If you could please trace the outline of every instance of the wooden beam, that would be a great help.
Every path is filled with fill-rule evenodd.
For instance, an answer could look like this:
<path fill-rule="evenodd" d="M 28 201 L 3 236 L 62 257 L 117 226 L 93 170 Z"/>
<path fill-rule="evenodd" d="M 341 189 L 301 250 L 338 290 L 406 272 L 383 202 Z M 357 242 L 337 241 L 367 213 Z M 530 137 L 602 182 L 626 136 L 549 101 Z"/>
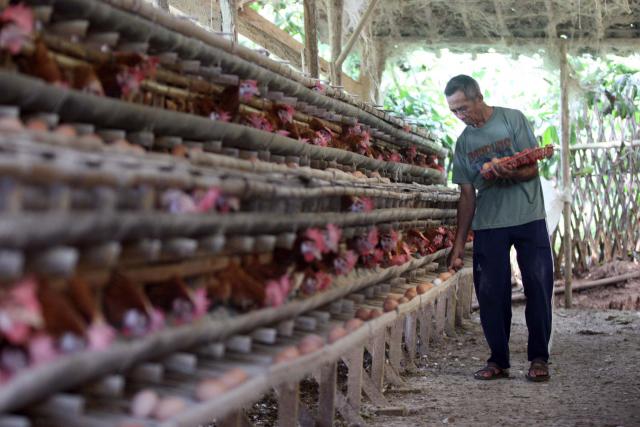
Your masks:
<path fill-rule="evenodd" d="M 560 70 L 561 92 L 561 146 L 562 174 L 563 190 L 565 195 L 571 194 L 571 173 L 570 168 L 569 129 L 568 90 L 568 70 L 566 41 L 562 40 L 560 43 Z M 564 255 L 565 307 L 570 308 L 572 304 L 572 252 L 571 229 L 571 200 L 565 200 L 563 212 L 564 222 L 564 233 L 563 237 Z"/>
<path fill-rule="evenodd" d="M 317 7 L 316 0 L 304 0 L 304 20 L 305 42 L 305 71 L 313 78 L 319 78 L 318 47 L 317 20 Z"/>
<path fill-rule="evenodd" d="M 328 21 L 331 52 L 330 63 L 330 79 L 333 85 L 338 85 L 342 84 L 342 75 L 340 67 L 336 67 L 337 60 L 342 49 L 342 30 L 343 24 L 342 20 L 343 12 L 343 0 L 327 0 Z"/>
<path fill-rule="evenodd" d="M 301 56 L 304 46 L 285 31 L 281 29 L 271 22 L 250 8 L 246 8 L 238 12 L 238 29 L 239 33 L 256 43 L 262 46 L 280 58 L 287 61 L 293 66 L 298 69 L 302 69 L 302 63 Z M 343 84 L 346 91 L 352 93 L 357 94 L 361 94 L 361 85 L 357 82 L 347 76 L 343 76 Z M 329 62 L 319 57 L 319 64 L 320 72 L 326 75 L 330 75 L 330 67 Z"/>
<path fill-rule="evenodd" d="M 342 65 L 347 56 L 350 52 L 368 20 L 376 6 L 379 0 L 370 0 L 369 4 L 368 6 L 353 32 L 350 36 L 345 47 L 342 50 L 335 62 L 337 68 L 341 68 Z"/>

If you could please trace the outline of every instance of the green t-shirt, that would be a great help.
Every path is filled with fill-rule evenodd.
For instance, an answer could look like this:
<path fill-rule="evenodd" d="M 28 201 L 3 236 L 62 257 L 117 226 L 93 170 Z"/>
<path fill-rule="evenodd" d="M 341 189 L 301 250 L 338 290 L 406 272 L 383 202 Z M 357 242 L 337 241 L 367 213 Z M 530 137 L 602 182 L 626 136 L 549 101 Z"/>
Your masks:
<path fill-rule="evenodd" d="M 527 148 L 534 148 L 538 146 L 537 141 L 525 116 L 517 110 L 494 106 L 492 115 L 485 125 L 479 128 L 467 126 L 456 142 L 453 165 L 452 181 L 457 184 L 472 184 L 477 191 L 475 215 L 473 219 L 472 228 L 478 230 L 514 226 L 545 218 L 544 201 L 539 177 L 525 182 L 517 182 L 503 179 L 485 180 L 480 173 L 483 164 L 493 158 L 499 158 L 510 156 Z"/>

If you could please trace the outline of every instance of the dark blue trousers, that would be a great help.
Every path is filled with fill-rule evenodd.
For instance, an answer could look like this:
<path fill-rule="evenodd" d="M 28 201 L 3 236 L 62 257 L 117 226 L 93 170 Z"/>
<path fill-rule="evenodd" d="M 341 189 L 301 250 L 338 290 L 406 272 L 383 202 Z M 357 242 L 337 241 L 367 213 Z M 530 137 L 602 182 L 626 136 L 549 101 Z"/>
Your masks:
<path fill-rule="evenodd" d="M 547 361 L 549 356 L 548 347 L 551 334 L 552 322 L 553 260 L 545 220 L 538 220 L 526 224 L 510 227 L 474 231 L 474 244 L 473 261 L 474 283 L 479 306 L 482 327 L 491 352 L 488 362 L 492 362 L 505 369 L 510 367 L 509 356 L 509 343 L 512 312 L 511 307 L 511 285 L 510 246 L 515 246 L 526 298 L 525 318 L 529 333 L 528 344 L 528 360 L 540 359 Z"/>

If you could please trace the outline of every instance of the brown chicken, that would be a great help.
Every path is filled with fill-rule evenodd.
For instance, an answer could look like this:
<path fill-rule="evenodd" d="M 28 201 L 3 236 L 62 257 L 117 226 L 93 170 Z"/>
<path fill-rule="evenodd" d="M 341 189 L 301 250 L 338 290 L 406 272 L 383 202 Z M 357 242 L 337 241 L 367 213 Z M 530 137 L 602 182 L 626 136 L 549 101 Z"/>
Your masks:
<path fill-rule="evenodd" d="M 25 71 L 29 74 L 39 78 L 49 83 L 56 84 L 65 84 L 64 79 L 61 71 L 58 65 L 50 53 L 44 42 L 40 39 L 37 39 L 34 44 L 34 51 L 31 57 L 27 59 L 25 66 Z"/>
<path fill-rule="evenodd" d="M 56 343 L 61 352 L 66 353 L 77 351 L 87 347 L 86 332 L 86 324 L 82 317 L 74 307 L 70 300 L 63 294 L 51 289 L 45 281 L 40 280 L 38 288 L 38 299 L 42 308 L 42 314 L 45 325 L 45 331 L 58 341 Z"/>

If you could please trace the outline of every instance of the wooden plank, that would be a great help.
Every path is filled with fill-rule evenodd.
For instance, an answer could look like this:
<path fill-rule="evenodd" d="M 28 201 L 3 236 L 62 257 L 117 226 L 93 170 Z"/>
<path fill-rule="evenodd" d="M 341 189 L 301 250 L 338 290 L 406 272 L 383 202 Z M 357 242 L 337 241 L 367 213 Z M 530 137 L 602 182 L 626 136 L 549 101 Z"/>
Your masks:
<path fill-rule="evenodd" d="M 297 427 L 299 415 L 299 384 L 296 380 L 296 382 L 282 384 L 276 388 L 278 397 L 278 425 L 282 427 Z"/>
<path fill-rule="evenodd" d="M 436 299 L 435 313 L 434 332 L 432 338 L 434 342 L 438 343 L 442 341 L 444 333 L 445 326 L 446 304 L 446 296 L 444 292 L 440 292 Z"/>
<path fill-rule="evenodd" d="M 333 421 L 335 416 L 336 402 L 337 362 L 332 362 L 321 367 L 319 385 L 318 412 L 318 418 L 317 422 L 319 427 L 329 427 L 333 426 Z"/>
<path fill-rule="evenodd" d="M 372 381 L 376 388 L 381 391 L 383 390 L 385 359 L 386 337 L 386 328 L 384 328 L 379 333 L 374 335 L 370 340 L 369 347 L 369 351 L 372 357 L 371 376 Z"/>
<path fill-rule="evenodd" d="M 352 408 L 347 401 L 347 398 L 341 393 L 336 393 L 336 407 L 348 425 L 362 426 L 366 426 L 368 424 L 362 418 L 359 413 Z"/>
<path fill-rule="evenodd" d="M 256 43 L 263 46 L 277 56 L 287 61 L 293 66 L 298 69 L 302 69 L 302 61 L 300 53 L 304 49 L 304 45 L 295 39 L 285 31 L 281 29 L 271 22 L 249 8 L 245 8 L 238 12 L 238 19 L 237 23 L 239 33 Z M 346 76 L 342 76 L 342 84 L 347 92 L 357 94 L 361 93 L 361 85 L 356 81 Z M 330 75 L 330 63 L 319 56 L 319 68 L 321 73 L 325 75 Z M 333 0 L 338 1 L 342 2 L 342 0 Z"/>
<path fill-rule="evenodd" d="M 403 326 L 404 318 L 399 318 L 395 320 L 390 328 L 389 339 L 389 363 L 397 372 L 401 372 L 402 346 L 402 340 Z"/>
<path fill-rule="evenodd" d="M 419 335 L 420 339 L 419 352 L 420 356 L 425 356 L 428 354 L 429 344 L 433 331 L 434 326 L 433 321 L 434 307 L 433 303 L 429 303 L 420 310 L 419 315 Z"/>
<path fill-rule="evenodd" d="M 409 313 L 405 316 L 404 329 L 404 337 L 405 345 L 407 350 L 406 355 L 406 362 L 408 366 L 413 365 L 417 351 L 417 334 L 416 336 L 417 322 L 418 310 Z"/>
<path fill-rule="evenodd" d="M 345 356 L 342 358 L 348 367 L 347 390 L 347 400 L 349 404 L 355 411 L 359 412 L 361 407 L 362 386 L 363 376 L 363 357 L 364 349 L 359 344 Z"/>
<path fill-rule="evenodd" d="M 377 388 L 368 374 L 364 373 L 362 377 L 362 389 L 367 396 L 373 404 L 379 407 L 389 407 L 390 405 L 388 401 L 383 394 L 380 389 Z"/>
<path fill-rule="evenodd" d="M 456 322 L 456 286 L 455 282 L 450 284 L 446 292 L 446 303 L 445 326 L 445 331 L 446 335 L 453 338 L 456 334 L 455 326 Z"/>

